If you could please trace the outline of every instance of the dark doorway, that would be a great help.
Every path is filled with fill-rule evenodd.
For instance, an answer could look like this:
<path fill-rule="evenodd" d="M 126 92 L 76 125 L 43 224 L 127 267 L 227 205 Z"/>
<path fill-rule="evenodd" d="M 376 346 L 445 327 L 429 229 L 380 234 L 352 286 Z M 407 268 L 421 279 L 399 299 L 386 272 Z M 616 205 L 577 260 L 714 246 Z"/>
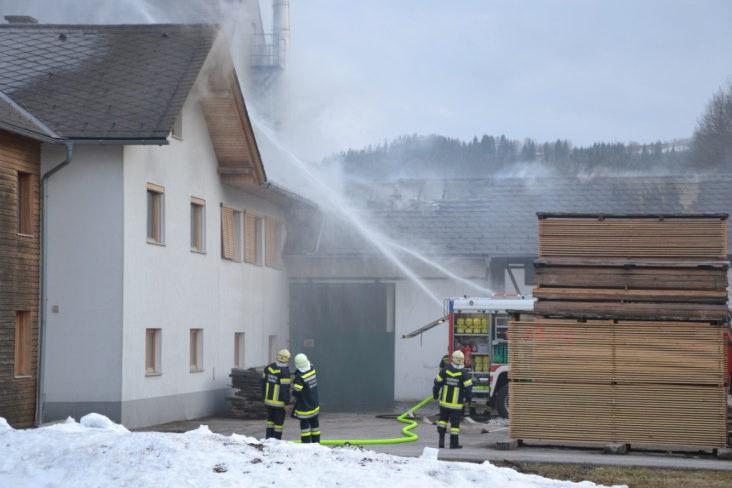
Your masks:
<path fill-rule="evenodd" d="M 350 410 L 391 407 L 394 397 L 394 333 L 393 320 L 394 284 L 376 283 L 290 283 L 290 333 L 293 355 L 304 351 L 318 370 L 319 393 L 323 407 L 335 410 Z"/>

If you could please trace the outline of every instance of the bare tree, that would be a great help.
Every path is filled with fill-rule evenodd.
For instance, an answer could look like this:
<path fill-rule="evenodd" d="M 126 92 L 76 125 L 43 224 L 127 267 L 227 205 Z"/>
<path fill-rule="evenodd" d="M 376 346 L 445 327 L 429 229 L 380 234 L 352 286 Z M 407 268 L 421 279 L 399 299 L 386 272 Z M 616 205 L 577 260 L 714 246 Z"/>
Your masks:
<path fill-rule="evenodd" d="M 725 166 L 728 168 L 732 167 L 732 81 L 726 88 L 722 88 L 713 96 L 699 122 L 693 137 L 692 154 L 692 164 L 709 169 Z"/>

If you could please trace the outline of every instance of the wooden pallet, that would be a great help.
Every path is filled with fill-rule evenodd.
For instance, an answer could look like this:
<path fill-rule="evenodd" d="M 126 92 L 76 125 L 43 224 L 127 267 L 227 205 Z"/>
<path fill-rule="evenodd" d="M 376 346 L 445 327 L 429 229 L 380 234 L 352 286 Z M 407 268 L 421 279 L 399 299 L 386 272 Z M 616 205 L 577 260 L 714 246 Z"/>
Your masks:
<path fill-rule="evenodd" d="M 724 333 L 725 327 L 708 324 L 676 322 L 608 321 L 595 321 L 579 322 L 574 320 L 537 318 L 533 321 L 511 321 L 509 325 L 510 380 L 565 383 L 672 384 L 707 385 L 723 386 L 726 378 L 727 352 Z"/>
<path fill-rule="evenodd" d="M 610 217 L 559 217 L 545 216 L 539 220 L 539 257 L 584 257 L 651 258 L 727 259 L 727 220 L 718 216 L 704 218 Z"/>
<path fill-rule="evenodd" d="M 727 322 L 729 318 L 729 312 L 727 306 L 723 304 L 669 303 L 657 302 L 637 303 L 603 302 L 593 302 L 561 300 L 538 300 L 534 306 L 534 313 L 551 317 L 561 317 L 595 319 L 629 319 L 682 321 L 702 321 Z"/>
<path fill-rule="evenodd" d="M 510 436 L 515 439 L 575 442 L 619 443 L 635 445 L 716 448 L 725 447 L 727 439 L 726 394 L 723 387 L 660 385 L 611 385 L 532 383 L 511 382 L 510 387 Z"/>

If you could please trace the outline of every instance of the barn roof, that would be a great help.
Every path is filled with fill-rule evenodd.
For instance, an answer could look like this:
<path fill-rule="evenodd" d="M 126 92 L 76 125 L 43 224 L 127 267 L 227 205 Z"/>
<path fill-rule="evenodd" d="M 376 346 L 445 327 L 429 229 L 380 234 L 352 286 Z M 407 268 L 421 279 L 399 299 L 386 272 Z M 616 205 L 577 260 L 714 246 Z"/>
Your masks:
<path fill-rule="evenodd" d="M 355 187 L 349 191 L 358 201 L 359 213 L 371 226 L 403 245 L 434 255 L 502 257 L 529 257 L 537 255 L 537 212 L 665 214 L 688 213 L 729 213 L 732 209 L 732 176 L 716 176 L 710 177 L 624 177 L 564 178 L 557 177 L 536 179 L 512 178 L 469 180 L 406 180 L 392 184 Z M 295 255 L 307 254 L 325 256 L 376 254 L 377 249 L 340 217 L 325 215 L 316 248 L 298 249 L 295 244 L 296 233 L 288 244 L 288 253 Z"/>
<path fill-rule="evenodd" d="M 89 140 L 165 140 L 211 48 L 217 33 L 217 26 L 196 24 L 190 25 L 163 24 L 149 25 L 72 25 L 8 24 L 0 26 L 0 127 L 42 139 Z"/>

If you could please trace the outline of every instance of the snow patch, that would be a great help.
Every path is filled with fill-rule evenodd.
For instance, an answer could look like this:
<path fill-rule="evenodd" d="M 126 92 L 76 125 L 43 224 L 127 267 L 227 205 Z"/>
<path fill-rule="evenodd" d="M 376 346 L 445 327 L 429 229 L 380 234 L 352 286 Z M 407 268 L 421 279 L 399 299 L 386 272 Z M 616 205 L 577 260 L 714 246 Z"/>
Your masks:
<path fill-rule="evenodd" d="M 434 458 L 435 449 L 426 449 L 421 458 L 405 458 L 352 447 L 333 449 L 317 445 L 302 445 L 272 440 L 262 442 L 240 435 L 225 436 L 212 433 L 205 425 L 184 434 L 147 432 L 135 432 L 119 435 L 119 426 L 101 416 L 88 416 L 80 424 L 72 420 L 44 428 L 23 430 L 5 430 L 0 445 L 0 486 L 18 488 L 71 486 L 81 488 L 102 487 L 157 488 L 189 486 L 276 486 L 280 488 L 313 488 L 339 486 L 354 488 L 372 488 L 376 486 L 394 486 L 416 488 L 478 486 L 521 488 L 589 488 L 598 486 L 590 482 L 575 483 L 519 473 L 509 468 L 499 468 L 487 462 L 482 464 L 442 462 Z"/>
<path fill-rule="evenodd" d="M 420 457 L 421 459 L 425 459 L 436 460 L 438 459 L 439 450 L 434 448 L 429 447 L 425 447 Z"/>
<path fill-rule="evenodd" d="M 9 425 L 7 421 L 4 417 L 0 417 L 0 433 L 13 430 L 13 428 Z"/>
<path fill-rule="evenodd" d="M 81 426 L 91 429 L 100 429 L 114 432 L 125 433 L 129 433 L 129 431 L 122 425 L 115 423 L 105 416 L 97 413 L 91 413 L 81 418 L 80 422 Z"/>

